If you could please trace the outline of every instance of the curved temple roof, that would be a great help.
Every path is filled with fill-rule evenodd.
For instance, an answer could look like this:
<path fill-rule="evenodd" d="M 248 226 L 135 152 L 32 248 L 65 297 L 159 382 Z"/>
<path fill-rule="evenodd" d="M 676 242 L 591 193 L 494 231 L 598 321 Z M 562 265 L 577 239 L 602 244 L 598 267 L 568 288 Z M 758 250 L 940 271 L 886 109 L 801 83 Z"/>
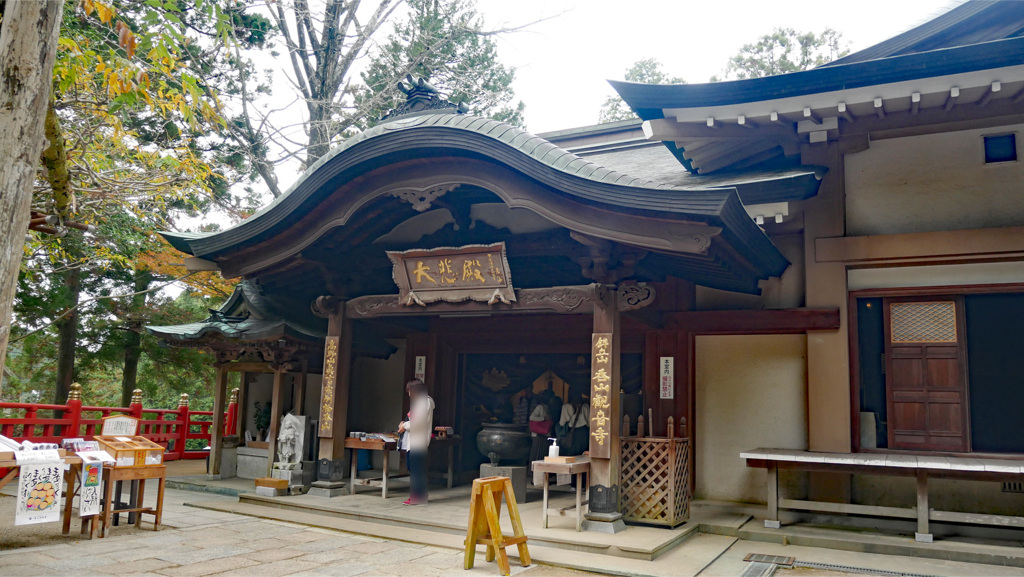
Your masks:
<path fill-rule="evenodd" d="M 845 62 L 841 60 L 836 63 L 804 71 L 765 77 L 713 83 L 680 85 L 653 85 L 616 81 L 608 81 L 629 106 L 644 120 L 664 119 L 664 109 L 710 107 L 778 99 L 942 76 L 1017 65 L 1024 61 L 1024 36 L 983 43 L 887 57 L 872 60 Z"/>
<path fill-rule="evenodd" d="M 298 219 L 316 209 L 340 184 L 388 164 L 416 158 L 443 157 L 465 157 L 494 163 L 511 169 L 544 187 L 548 192 L 538 203 L 551 214 L 556 214 L 569 229 L 579 214 L 566 208 L 566 200 L 604 211 L 677 223 L 722 228 L 721 237 L 741 257 L 744 281 L 735 283 L 756 291 L 756 280 L 780 275 L 789 265 L 760 228 L 748 216 L 734 186 L 723 180 L 711 186 L 681 186 L 650 181 L 611 170 L 579 157 L 539 137 L 499 121 L 451 113 L 426 113 L 399 118 L 379 125 L 346 141 L 310 167 L 287 192 L 256 214 L 232 228 L 212 234 L 162 233 L 178 250 L 224 264 L 244 248 L 263 243 L 288 230 Z M 750 186 L 747 174 L 736 179 Z M 602 236 L 592 226 L 588 233 Z"/>

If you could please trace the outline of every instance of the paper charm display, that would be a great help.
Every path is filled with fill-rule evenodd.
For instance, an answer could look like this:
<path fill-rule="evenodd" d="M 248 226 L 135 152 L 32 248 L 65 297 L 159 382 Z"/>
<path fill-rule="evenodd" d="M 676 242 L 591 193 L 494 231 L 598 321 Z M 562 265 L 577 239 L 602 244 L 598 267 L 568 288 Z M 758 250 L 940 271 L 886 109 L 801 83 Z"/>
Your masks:
<path fill-rule="evenodd" d="M 81 517 L 96 515 L 100 514 L 100 481 L 102 477 L 103 462 L 96 460 L 90 462 L 83 458 L 82 475 L 79 493 L 79 513 Z"/>
<path fill-rule="evenodd" d="M 79 493 L 79 513 L 81 517 L 99 514 L 101 497 L 100 492 L 104 463 L 108 463 L 112 465 L 115 461 L 109 454 L 101 450 L 93 451 L 80 451 L 76 454 L 83 460 Z"/>
<path fill-rule="evenodd" d="M 57 451 L 15 451 L 15 457 L 20 467 L 20 478 L 16 508 L 15 525 L 21 525 L 59 521 L 64 464 Z"/>

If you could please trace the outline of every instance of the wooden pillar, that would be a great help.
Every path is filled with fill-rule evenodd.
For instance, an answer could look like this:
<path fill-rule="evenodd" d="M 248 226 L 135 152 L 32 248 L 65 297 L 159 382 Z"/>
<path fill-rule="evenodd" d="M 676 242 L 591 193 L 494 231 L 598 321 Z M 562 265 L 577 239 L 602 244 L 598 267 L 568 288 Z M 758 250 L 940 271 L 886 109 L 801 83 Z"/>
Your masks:
<path fill-rule="evenodd" d="M 271 412 L 271 418 L 269 436 L 267 471 L 267 477 L 272 477 L 273 465 L 276 456 L 276 441 L 281 419 L 282 398 L 284 378 L 286 371 L 286 366 L 282 364 L 275 367 L 272 393 Z"/>
<path fill-rule="evenodd" d="M 621 385 L 620 354 L 621 326 L 615 287 L 597 286 L 593 322 L 590 410 L 590 444 L 591 466 L 589 500 L 589 509 L 585 526 L 589 530 L 614 533 L 625 529 L 618 507 L 619 497 L 620 443 L 620 391 Z"/>
<path fill-rule="evenodd" d="M 238 403 L 238 413 L 235 433 L 239 438 L 240 443 L 245 443 L 244 434 L 246 428 L 246 424 L 249 412 L 246 406 L 248 398 L 248 373 L 243 371 L 240 375 Z"/>
<path fill-rule="evenodd" d="M 226 367 L 219 364 L 216 368 L 216 378 L 214 391 L 213 422 L 211 428 L 211 449 L 209 461 L 208 474 L 213 477 L 219 476 L 222 453 L 222 444 L 227 394 L 227 381 L 228 371 Z"/>
<path fill-rule="evenodd" d="M 344 477 L 344 441 L 347 434 L 347 418 L 351 364 L 352 328 L 350 319 L 345 318 L 345 302 L 331 297 L 324 306 L 328 311 L 328 334 L 325 340 L 325 352 L 318 432 L 320 441 L 317 468 L 317 477 L 312 493 L 323 496 L 333 496 L 340 493 Z"/>
<path fill-rule="evenodd" d="M 304 360 L 301 362 L 300 373 L 294 377 L 293 386 L 293 412 L 296 416 L 300 416 L 304 415 L 304 406 L 306 398 L 306 383 L 307 361 Z"/>

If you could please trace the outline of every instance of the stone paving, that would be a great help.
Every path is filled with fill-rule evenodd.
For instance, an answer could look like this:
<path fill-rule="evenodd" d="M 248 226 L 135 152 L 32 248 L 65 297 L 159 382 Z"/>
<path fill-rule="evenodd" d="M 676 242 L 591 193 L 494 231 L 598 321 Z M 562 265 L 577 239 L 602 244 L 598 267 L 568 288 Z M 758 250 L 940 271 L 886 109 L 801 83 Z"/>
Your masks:
<path fill-rule="evenodd" d="M 426 545 L 393 541 L 288 523 L 187 507 L 182 504 L 203 499 L 195 493 L 167 490 L 166 495 L 163 530 L 153 533 L 151 524 L 144 522 L 141 530 L 125 525 L 114 527 L 106 539 L 78 539 L 74 529 L 71 537 L 60 536 L 60 523 L 32 526 L 32 530 L 41 537 L 39 546 L 22 546 L 0 550 L 0 577 L 104 576 L 164 577 L 306 576 L 427 577 L 453 575 L 497 575 L 497 567 L 479 555 L 474 570 L 464 572 L 462 551 Z M 578 577 L 592 574 L 546 566 L 517 567 L 513 561 L 512 573 L 536 577 Z M 0 519 L 0 535 L 15 534 L 21 529 L 9 518 Z M 1 496 L 0 501 L 10 501 L 11 497 Z"/>

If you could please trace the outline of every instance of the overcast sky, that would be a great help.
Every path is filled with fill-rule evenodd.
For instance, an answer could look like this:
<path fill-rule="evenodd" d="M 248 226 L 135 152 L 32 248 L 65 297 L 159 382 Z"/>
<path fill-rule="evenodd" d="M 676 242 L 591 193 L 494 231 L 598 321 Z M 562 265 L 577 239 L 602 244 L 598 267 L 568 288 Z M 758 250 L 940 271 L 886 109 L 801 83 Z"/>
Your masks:
<path fill-rule="evenodd" d="M 873 45 L 933 18 L 962 3 L 958 0 L 769 0 L 478 0 L 478 8 L 491 28 L 518 25 L 549 17 L 524 31 L 505 35 L 498 41 L 501 61 L 517 68 L 516 96 L 525 102 L 527 128 L 534 133 L 595 124 L 601 104 L 613 92 L 605 79 L 622 79 L 626 69 L 637 60 L 653 57 L 661 61 L 669 75 L 683 78 L 690 83 L 706 82 L 712 75 L 723 73 L 726 62 L 740 47 L 779 27 L 818 32 L 829 26 L 842 33 L 853 51 Z"/>

